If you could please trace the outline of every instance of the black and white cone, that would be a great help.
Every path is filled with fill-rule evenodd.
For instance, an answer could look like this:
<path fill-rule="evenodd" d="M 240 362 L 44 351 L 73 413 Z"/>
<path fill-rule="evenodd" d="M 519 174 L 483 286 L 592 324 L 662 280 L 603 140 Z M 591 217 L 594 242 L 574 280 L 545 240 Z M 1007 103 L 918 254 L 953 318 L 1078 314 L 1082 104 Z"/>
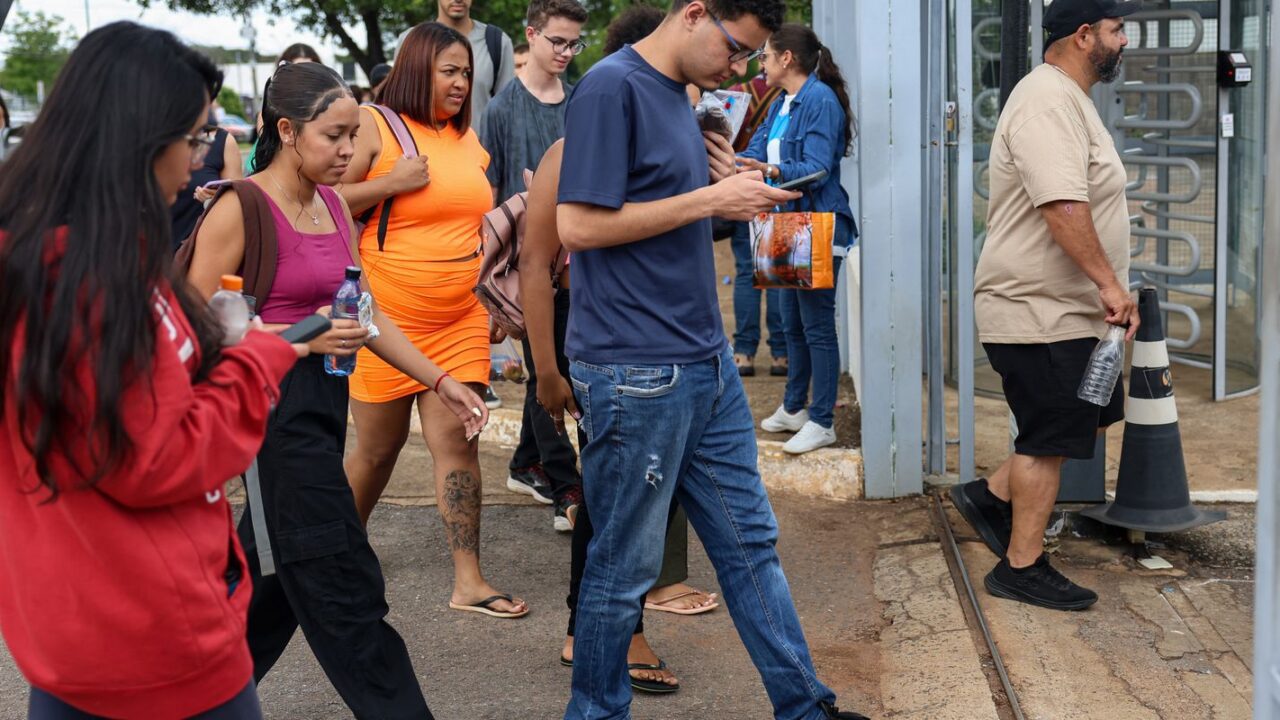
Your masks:
<path fill-rule="evenodd" d="M 1226 513 L 1202 510 L 1191 504 L 1168 356 L 1156 290 L 1147 288 L 1139 292 L 1140 325 L 1134 343 L 1128 396 L 1126 401 L 1124 434 L 1115 501 L 1084 510 L 1082 514 L 1107 524 L 1147 532 L 1176 532 L 1225 519 Z"/>

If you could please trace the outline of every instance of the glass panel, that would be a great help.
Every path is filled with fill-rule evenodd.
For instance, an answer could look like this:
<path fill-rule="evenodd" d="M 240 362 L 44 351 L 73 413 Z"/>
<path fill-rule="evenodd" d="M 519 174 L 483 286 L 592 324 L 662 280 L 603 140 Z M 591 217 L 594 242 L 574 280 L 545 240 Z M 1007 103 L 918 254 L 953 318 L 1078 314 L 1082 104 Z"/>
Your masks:
<path fill-rule="evenodd" d="M 1226 390 L 1228 394 L 1251 390 L 1259 384 L 1259 306 L 1257 294 L 1263 232 L 1266 113 L 1265 91 L 1267 83 L 1266 3 L 1262 0 L 1233 0 L 1231 4 L 1231 50 L 1243 50 L 1253 67 L 1253 79 L 1251 85 L 1229 91 L 1229 112 L 1234 114 L 1235 138 L 1229 142 L 1230 169 L 1227 225 L 1227 281 L 1225 296 L 1217 300 L 1226 303 Z"/>
<path fill-rule="evenodd" d="M 957 217 L 955 195 L 958 185 L 956 175 L 959 171 L 973 173 L 973 204 L 974 256 L 969 261 L 975 263 L 985 240 L 988 190 L 987 165 L 998 114 L 1000 85 L 1001 11 L 999 0 L 974 0 L 972 6 L 973 38 L 973 58 L 952 58 L 952 62 L 973 62 L 973 168 L 959 168 L 956 147 L 949 147 L 947 157 L 948 204 L 945 229 L 945 270 L 948 278 L 948 298 L 956 296 L 956 274 L 951 260 L 956 253 L 956 235 L 952 230 L 961 219 Z M 975 342 L 975 389 L 979 394 L 1000 395 L 1000 379 L 990 367 L 980 344 Z M 956 304 L 949 301 L 947 311 L 947 376 L 953 382 L 958 369 L 958 359 L 955 354 Z M 954 67 L 950 67 L 950 97 L 956 97 Z M 953 15 L 948 31 L 954 34 L 955 24 Z"/>

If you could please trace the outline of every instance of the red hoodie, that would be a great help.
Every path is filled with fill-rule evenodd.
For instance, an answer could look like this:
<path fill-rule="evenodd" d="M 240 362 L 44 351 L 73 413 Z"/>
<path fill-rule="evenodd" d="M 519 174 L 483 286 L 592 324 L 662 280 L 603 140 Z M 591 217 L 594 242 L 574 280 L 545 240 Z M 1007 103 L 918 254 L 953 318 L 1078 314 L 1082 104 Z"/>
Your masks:
<path fill-rule="evenodd" d="M 192 383 L 199 358 L 194 333 L 169 289 L 154 294 L 157 335 L 150 382 L 127 387 L 121 400 L 125 424 L 135 447 L 122 468 L 85 490 L 75 469 L 93 467 L 87 440 L 66 442 L 49 466 L 62 491 L 53 502 L 35 474 L 34 460 L 20 439 L 13 388 L 17 369 L 10 374 L 0 433 L 0 630 L 19 668 L 31 684 L 87 712 L 108 717 L 163 719 L 189 717 L 229 701 L 252 679 L 252 663 L 244 635 L 251 589 L 244 557 L 222 489 L 225 481 L 245 471 L 261 445 L 271 402 L 278 397 L 278 384 L 296 360 L 289 344 L 267 333 L 251 332 L 240 345 L 227 349 L 208 381 Z M 81 398 L 80 427 L 89 427 L 94 391 L 93 370 L 87 362 L 76 368 Z M 240 580 L 229 598 L 228 568 L 239 571 Z M 21 358 L 24 330 L 20 323 L 13 349 Z"/>

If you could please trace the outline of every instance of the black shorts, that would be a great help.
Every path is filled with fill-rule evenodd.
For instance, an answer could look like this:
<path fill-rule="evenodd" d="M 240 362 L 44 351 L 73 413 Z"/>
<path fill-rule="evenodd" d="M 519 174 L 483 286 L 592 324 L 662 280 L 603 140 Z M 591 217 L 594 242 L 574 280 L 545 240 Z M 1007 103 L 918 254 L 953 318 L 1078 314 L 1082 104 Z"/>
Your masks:
<path fill-rule="evenodd" d="M 1014 445 L 1017 455 L 1090 459 L 1094 456 L 1097 430 L 1124 419 L 1124 390 L 1122 378 L 1118 378 L 1109 406 L 1102 407 L 1078 398 L 1077 392 L 1092 353 L 1098 341 L 1090 337 L 1045 344 L 983 344 L 993 369 L 1000 375 L 1006 400 L 1017 422 L 1018 432 Z"/>

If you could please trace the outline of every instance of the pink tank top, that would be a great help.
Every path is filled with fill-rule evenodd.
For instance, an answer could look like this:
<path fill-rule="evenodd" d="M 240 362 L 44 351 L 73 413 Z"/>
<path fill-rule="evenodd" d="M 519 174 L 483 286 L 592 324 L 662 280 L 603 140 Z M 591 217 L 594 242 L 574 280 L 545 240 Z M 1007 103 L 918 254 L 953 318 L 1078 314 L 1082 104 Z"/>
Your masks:
<path fill-rule="evenodd" d="M 259 299 L 257 310 L 264 323 L 292 324 L 315 312 L 319 307 L 332 304 L 333 295 L 343 281 L 345 268 L 355 263 L 351 254 L 349 226 L 339 197 L 331 187 L 317 185 L 317 190 L 337 228 L 336 232 L 316 234 L 301 233 L 294 228 L 280 207 L 267 195 L 275 221 L 278 249 L 276 273 L 268 296 L 265 300 Z M 304 213 L 303 219 L 310 220 Z"/>

